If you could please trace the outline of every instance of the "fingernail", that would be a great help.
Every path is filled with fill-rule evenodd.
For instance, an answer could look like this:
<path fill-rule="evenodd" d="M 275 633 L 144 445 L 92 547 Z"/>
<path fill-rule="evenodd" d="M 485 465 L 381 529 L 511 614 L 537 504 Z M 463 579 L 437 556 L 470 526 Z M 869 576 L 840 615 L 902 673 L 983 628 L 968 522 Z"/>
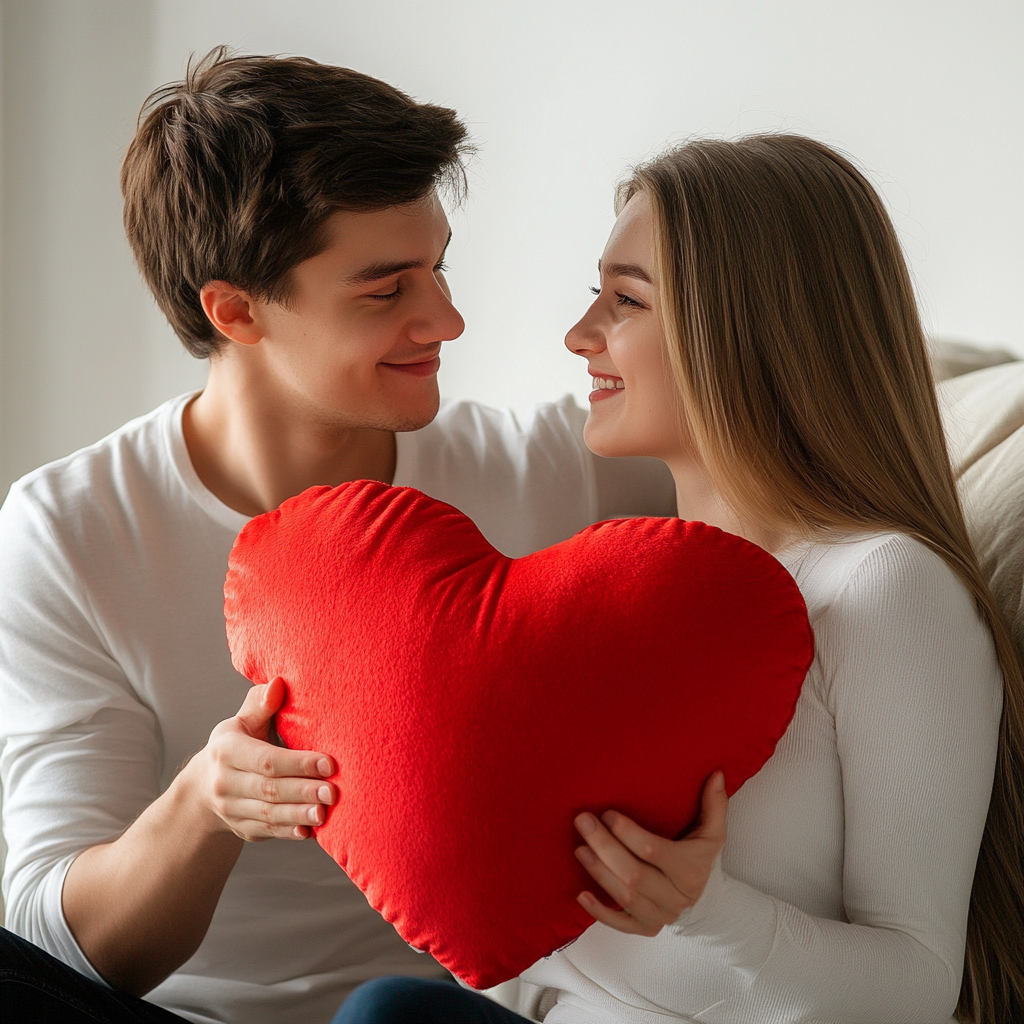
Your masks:
<path fill-rule="evenodd" d="M 575 853 L 579 860 L 585 864 L 591 864 L 594 862 L 595 856 L 589 847 L 583 846 L 576 848 Z"/>
<path fill-rule="evenodd" d="M 713 787 L 714 791 L 719 792 L 725 789 L 725 782 L 724 775 L 721 771 L 717 771 L 713 780 Z"/>
<path fill-rule="evenodd" d="M 581 833 L 589 835 L 596 831 L 597 823 L 594 817 L 588 813 L 583 813 L 578 816 L 575 822 L 578 829 Z"/>
<path fill-rule="evenodd" d="M 330 761 L 326 758 L 321 758 L 317 764 L 317 771 L 323 776 L 329 776 L 332 772 L 332 766 Z"/>
<path fill-rule="evenodd" d="M 308 809 L 307 815 L 308 819 L 314 824 L 320 824 L 321 814 L 321 809 L 320 805 L 317 805 Z"/>
<path fill-rule="evenodd" d="M 331 804 L 333 795 L 331 787 L 327 785 L 323 785 L 317 789 L 317 799 L 323 804 Z"/>

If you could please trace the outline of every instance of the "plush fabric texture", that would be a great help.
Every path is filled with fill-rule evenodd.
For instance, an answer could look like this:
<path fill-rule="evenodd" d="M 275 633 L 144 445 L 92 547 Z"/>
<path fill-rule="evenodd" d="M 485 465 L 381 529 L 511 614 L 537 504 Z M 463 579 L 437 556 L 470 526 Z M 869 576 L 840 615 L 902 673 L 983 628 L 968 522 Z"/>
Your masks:
<path fill-rule="evenodd" d="M 313 488 L 249 523 L 236 541 L 225 586 L 227 631 L 235 667 L 256 684 L 282 675 L 289 691 L 276 728 L 287 746 L 328 752 L 337 759 L 340 798 L 316 838 L 407 942 L 430 953 L 467 983 L 478 988 L 502 982 L 579 936 L 592 922 L 575 897 L 593 884 L 574 858 L 576 813 L 617 808 L 662 835 L 675 837 L 695 819 L 704 780 L 720 767 L 732 794 L 769 759 L 792 716 L 814 649 L 804 601 L 790 574 L 764 550 L 710 526 L 671 519 L 616 520 L 595 524 L 563 543 L 516 560 L 498 553 L 460 511 L 414 490 L 360 480 L 334 489 Z"/>
<path fill-rule="evenodd" d="M 938 389 L 948 444 L 970 535 L 982 570 L 1006 619 L 1010 623 L 1019 653 L 1024 659 L 1024 361 L 983 369 L 943 382 Z"/>

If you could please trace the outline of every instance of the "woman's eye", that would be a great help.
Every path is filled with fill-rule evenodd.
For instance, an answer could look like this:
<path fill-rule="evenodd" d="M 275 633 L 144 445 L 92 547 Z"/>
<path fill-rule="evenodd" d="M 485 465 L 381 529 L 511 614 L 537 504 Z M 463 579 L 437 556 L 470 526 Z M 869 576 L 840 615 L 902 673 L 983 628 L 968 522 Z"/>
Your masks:
<path fill-rule="evenodd" d="M 616 292 L 616 305 L 629 308 L 646 308 L 643 303 L 623 293 Z M 593 295 L 597 296 L 601 294 L 601 288 L 597 286 L 589 286 L 589 290 Z"/>
<path fill-rule="evenodd" d="M 442 261 L 435 265 L 434 270 L 436 272 L 444 272 L 449 269 L 447 263 Z"/>

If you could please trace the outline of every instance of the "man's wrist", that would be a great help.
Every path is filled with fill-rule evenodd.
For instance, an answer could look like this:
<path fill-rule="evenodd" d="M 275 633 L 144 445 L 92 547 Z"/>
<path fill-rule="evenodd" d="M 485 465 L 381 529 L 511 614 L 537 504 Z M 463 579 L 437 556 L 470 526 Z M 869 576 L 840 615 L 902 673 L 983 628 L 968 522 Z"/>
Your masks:
<path fill-rule="evenodd" d="M 212 802 L 207 782 L 209 765 L 207 750 L 203 748 L 189 757 L 179 770 L 164 796 L 174 808 L 174 816 L 195 835 L 199 834 L 212 838 L 229 836 L 242 843 L 228 824 L 217 812 Z"/>

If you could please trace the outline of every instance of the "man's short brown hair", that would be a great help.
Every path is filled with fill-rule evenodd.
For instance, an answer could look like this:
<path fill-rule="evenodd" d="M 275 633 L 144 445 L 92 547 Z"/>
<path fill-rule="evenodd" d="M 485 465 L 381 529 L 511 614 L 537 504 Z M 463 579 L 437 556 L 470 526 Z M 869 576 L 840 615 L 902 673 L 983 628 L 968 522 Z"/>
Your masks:
<path fill-rule="evenodd" d="M 417 201 L 442 184 L 462 194 L 468 133 L 452 109 L 417 102 L 387 84 L 360 73 L 298 57 L 232 56 L 221 46 L 187 69 L 185 80 L 156 89 L 143 105 L 136 134 L 127 151 L 121 171 L 125 229 L 137 262 L 162 311 L 188 350 L 199 359 L 212 355 L 224 341 L 205 316 L 198 297 L 201 287 L 211 280 L 225 280 L 255 296 L 272 301 L 286 301 L 291 268 L 324 250 L 324 222 L 336 211 L 370 211 Z"/>

